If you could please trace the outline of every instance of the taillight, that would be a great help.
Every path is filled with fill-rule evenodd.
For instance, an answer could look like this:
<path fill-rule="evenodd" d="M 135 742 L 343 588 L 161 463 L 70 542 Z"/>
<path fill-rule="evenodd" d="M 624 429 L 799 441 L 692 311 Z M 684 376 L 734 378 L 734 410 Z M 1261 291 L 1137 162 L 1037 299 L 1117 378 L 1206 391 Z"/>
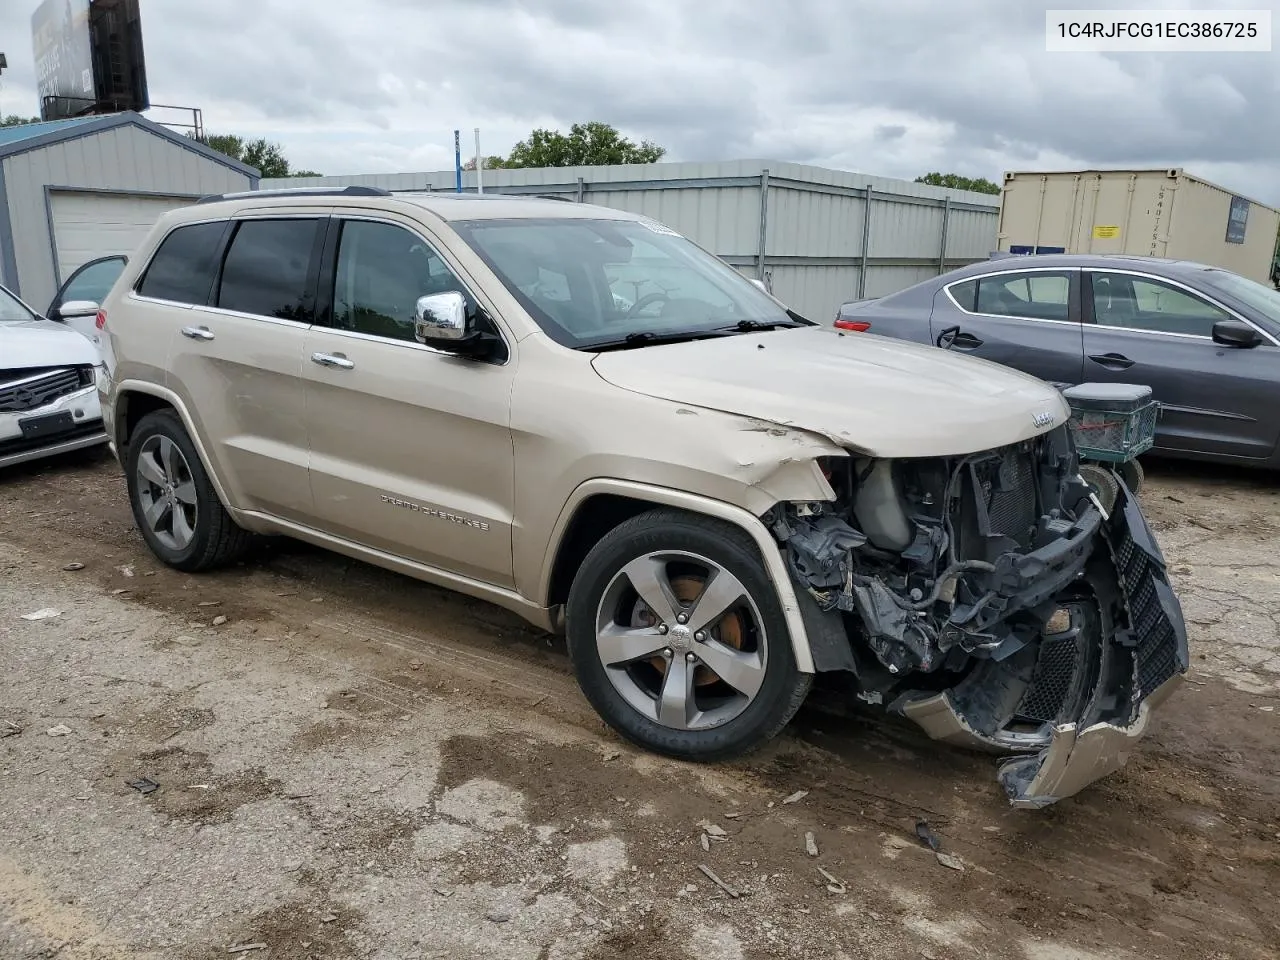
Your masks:
<path fill-rule="evenodd" d="M 834 323 L 834 327 L 838 329 L 859 332 L 865 332 L 870 329 L 872 324 L 866 321 L 857 321 L 842 319 L 837 319 Z"/>
<path fill-rule="evenodd" d="M 100 310 L 96 313 L 95 326 L 97 330 L 101 330 L 105 329 L 107 318 L 105 310 Z"/>

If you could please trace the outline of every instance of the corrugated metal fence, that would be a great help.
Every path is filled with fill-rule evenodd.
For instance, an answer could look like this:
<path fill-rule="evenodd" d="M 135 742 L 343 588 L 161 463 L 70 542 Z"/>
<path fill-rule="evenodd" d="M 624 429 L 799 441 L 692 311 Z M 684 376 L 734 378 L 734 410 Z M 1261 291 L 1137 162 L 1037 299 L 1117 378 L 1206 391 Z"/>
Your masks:
<path fill-rule="evenodd" d="M 645 215 L 670 226 L 750 276 L 763 278 L 774 294 L 800 313 L 820 321 L 829 319 L 843 300 L 886 295 L 949 269 L 985 258 L 995 249 L 1000 197 L 938 188 L 911 182 L 783 162 L 737 161 L 483 171 L 485 193 L 554 195 Z M 455 191 L 455 172 L 436 172 L 263 180 L 260 187 L 369 185 L 397 192 Z M 476 192 L 476 173 L 464 171 L 463 192 Z"/>

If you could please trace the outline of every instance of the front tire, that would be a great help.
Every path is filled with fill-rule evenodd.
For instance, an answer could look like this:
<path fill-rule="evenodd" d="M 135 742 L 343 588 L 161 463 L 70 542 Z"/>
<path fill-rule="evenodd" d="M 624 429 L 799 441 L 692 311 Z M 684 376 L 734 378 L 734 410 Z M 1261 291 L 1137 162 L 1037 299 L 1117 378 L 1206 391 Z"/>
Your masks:
<path fill-rule="evenodd" d="M 124 466 L 133 516 L 149 548 L 163 563 L 185 572 L 197 572 L 225 565 L 242 556 L 252 541 L 251 535 L 235 524 L 221 503 L 191 439 L 176 412 L 165 409 L 145 415 L 129 438 Z"/>
<path fill-rule="evenodd" d="M 579 684 L 594 708 L 622 737 L 658 753 L 689 760 L 710 761 L 742 755 L 779 733 L 802 704 L 813 678 L 797 669 L 781 604 L 751 540 L 736 527 L 712 519 L 668 509 L 657 509 L 624 522 L 605 536 L 587 555 L 572 585 L 567 606 L 567 644 Z"/>

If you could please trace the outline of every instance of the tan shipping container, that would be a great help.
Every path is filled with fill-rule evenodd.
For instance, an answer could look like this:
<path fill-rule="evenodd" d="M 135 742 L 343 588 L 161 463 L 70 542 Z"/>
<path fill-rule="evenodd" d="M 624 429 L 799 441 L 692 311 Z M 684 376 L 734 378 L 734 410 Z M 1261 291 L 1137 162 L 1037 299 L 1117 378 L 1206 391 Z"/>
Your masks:
<path fill-rule="evenodd" d="M 1219 266 L 1269 286 L 1280 226 L 1280 212 L 1173 167 L 1169 169 L 1049 172 L 1017 172 L 1005 173 L 998 236 L 998 250 L 1017 252 L 1062 248 L 1068 253 L 1095 254 L 1123 254 L 1189 260 Z"/>

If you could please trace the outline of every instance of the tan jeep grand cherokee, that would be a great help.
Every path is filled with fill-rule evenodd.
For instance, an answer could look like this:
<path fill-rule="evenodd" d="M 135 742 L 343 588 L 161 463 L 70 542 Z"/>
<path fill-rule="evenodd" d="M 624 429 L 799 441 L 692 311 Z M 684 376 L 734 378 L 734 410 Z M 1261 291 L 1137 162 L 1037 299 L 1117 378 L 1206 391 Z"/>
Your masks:
<path fill-rule="evenodd" d="M 780 732 L 815 680 L 908 717 L 936 738 L 1006 754 L 998 777 L 1015 805 L 1044 806 L 1116 768 L 1188 665 L 1186 630 L 1157 545 L 1127 489 L 1108 516 L 1079 477 L 1063 399 L 1052 387 L 1007 368 L 895 340 L 841 333 L 798 317 L 716 258 L 652 219 L 587 205 L 513 196 L 402 195 L 352 188 L 217 196 L 164 216 L 128 265 L 99 313 L 107 365 L 102 407 L 141 531 L 154 554 L 179 570 L 206 570 L 240 555 L 253 534 L 285 534 L 497 603 L 548 629 L 562 629 L 585 696 L 620 734 L 653 750 L 693 760 L 731 757 Z"/>

